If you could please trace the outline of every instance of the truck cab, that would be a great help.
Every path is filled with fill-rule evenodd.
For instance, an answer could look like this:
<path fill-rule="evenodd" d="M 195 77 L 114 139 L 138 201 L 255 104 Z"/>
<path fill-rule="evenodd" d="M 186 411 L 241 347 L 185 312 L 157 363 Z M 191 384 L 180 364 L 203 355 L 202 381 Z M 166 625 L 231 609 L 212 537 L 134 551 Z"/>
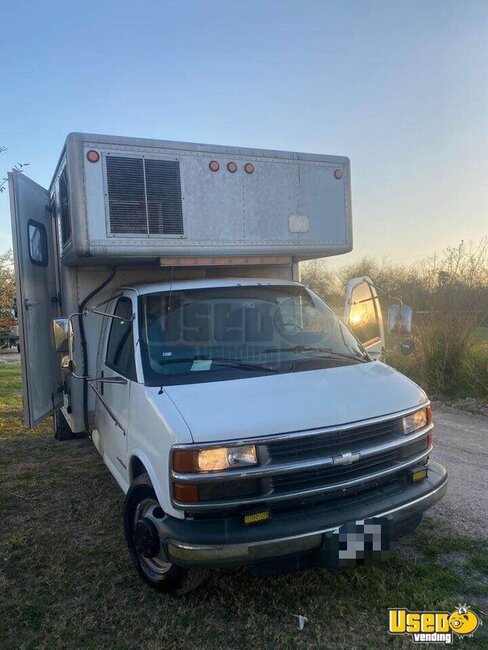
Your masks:
<path fill-rule="evenodd" d="M 446 470 L 431 460 L 433 423 L 429 399 L 420 387 L 384 363 L 385 333 L 378 291 L 369 277 L 354 278 L 347 284 L 343 318 L 299 280 L 299 261 L 348 251 L 351 247 L 349 161 L 344 158 L 76 134 L 69 137 L 49 191 L 16 173 L 10 179 L 26 420 L 30 427 L 52 414 L 58 440 L 88 434 L 125 496 L 123 521 L 128 550 L 141 577 L 157 589 L 182 594 L 198 586 L 212 566 L 246 565 L 262 576 L 279 569 L 366 563 L 385 556 L 391 540 L 415 530 L 425 510 L 442 497 L 448 487 Z M 400 331 L 409 312 L 398 304 L 393 324 Z"/>
<path fill-rule="evenodd" d="M 345 522 L 384 518 L 389 532 L 383 534 L 394 538 L 416 529 L 423 511 L 440 498 L 445 486 L 445 469 L 429 460 L 432 449 L 432 419 L 428 398 L 418 386 L 382 362 L 372 359 L 363 345 L 317 295 L 297 282 L 262 279 L 223 279 L 123 287 L 110 302 L 101 337 L 97 369 L 101 385 L 96 417 L 99 429 L 91 433 L 98 450 L 128 496 L 142 476 L 153 491 L 152 498 L 127 507 L 126 532 L 134 560 L 146 580 L 166 582 L 160 567 L 189 571 L 214 566 L 248 564 L 259 567 L 284 556 L 307 563 L 328 561 L 323 541 Z"/>

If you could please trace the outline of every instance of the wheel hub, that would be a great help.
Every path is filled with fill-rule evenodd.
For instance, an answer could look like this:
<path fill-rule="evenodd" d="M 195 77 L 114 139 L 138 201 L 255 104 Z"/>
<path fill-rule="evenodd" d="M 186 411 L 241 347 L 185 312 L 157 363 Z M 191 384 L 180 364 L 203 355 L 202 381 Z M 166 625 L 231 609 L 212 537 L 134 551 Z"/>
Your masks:
<path fill-rule="evenodd" d="M 145 557 L 150 558 L 157 556 L 160 550 L 160 540 L 157 529 L 152 520 L 146 517 L 142 517 L 136 524 L 134 532 L 134 540 L 137 551 Z"/>

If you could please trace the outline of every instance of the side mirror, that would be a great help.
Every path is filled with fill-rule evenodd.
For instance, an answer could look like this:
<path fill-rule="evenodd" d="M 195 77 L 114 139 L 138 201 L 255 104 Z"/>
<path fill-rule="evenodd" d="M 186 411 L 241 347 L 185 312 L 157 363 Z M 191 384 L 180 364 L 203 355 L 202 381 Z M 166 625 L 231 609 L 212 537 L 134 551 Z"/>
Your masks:
<path fill-rule="evenodd" d="M 409 338 L 399 343 L 399 351 L 400 351 L 402 355 L 407 356 L 414 352 L 415 347 L 415 343 L 413 339 Z"/>
<path fill-rule="evenodd" d="M 409 306 L 397 304 L 394 304 L 389 308 L 388 313 L 387 326 L 388 332 L 402 335 L 405 334 L 411 334 L 413 321 L 413 310 Z"/>
<path fill-rule="evenodd" d="M 56 352 L 63 353 L 63 354 L 68 353 L 69 348 L 69 344 L 70 328 L 69 319 L 65 318 L 53 319 L 53 325 L 55 348 Z"/>
<path fill-rule="evenodd" d="M 54 319 L 53 324 L 55 348 L 56 351 L 62 354 L 60 365 L 63 373 L 68 374 L 75 371 L 75 365 L 73 359 L 73 330 L 71 320 L 71 318 L 61 318 L 59 319 Z"/>

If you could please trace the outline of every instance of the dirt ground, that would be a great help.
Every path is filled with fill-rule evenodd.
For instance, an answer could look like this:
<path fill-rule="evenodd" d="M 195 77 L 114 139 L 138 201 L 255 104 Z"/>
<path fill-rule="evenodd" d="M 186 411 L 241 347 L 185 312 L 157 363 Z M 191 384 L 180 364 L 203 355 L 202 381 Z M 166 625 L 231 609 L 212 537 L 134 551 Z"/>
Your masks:
<path fill-rule="evenodd" d="M 434 404 L 434 448 L 433 459 L 445 466 L 449 473 L 449 485 L 448 494 L 430 511 L 430 515 L 446 530 L 453 534 L 488 539 L 488 441 L 488 418 L 472 414 L 440 404 Z"/>
<path fill-rule="evenodd" d="M 4 349 L 0 349 L 0 364 L 13 364 L 20 363 L 20 355 L 15 348 L 6 348 Z"/>

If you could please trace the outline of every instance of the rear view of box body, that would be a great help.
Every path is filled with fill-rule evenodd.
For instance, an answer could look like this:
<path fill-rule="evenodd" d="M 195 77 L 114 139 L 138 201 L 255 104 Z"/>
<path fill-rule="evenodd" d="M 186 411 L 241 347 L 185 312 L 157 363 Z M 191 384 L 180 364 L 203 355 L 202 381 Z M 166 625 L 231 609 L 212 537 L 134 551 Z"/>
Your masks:
<path fill-rule="evenodd" d="M 51 186 L 51 199 L 58 217 L 61 258 L 66 265 L 148 262 L 167 257 L 194 256 L 218 257 L 229 256 L 289 256 L 296 260 L 341 254 L 352 250 L 349 159 L 340 157 L 83 134 L 70 134 Z"/>

